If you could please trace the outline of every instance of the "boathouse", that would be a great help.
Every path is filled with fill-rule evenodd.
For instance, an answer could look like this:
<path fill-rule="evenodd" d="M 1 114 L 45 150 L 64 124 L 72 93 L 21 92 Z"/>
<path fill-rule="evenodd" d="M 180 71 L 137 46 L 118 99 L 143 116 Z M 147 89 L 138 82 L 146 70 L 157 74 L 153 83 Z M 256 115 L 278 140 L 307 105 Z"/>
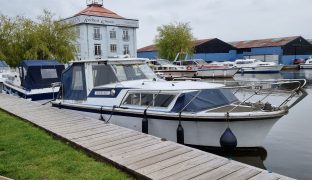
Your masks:
<path fill-rule="evenodd" d="M 139 21 L 135 19 L 131 19 L 125 18 L 112 11 L 107 9 L 103 7 L 103 0 L 87 0 L 87 7 L 83 10 L 71 17 L 63 20 L 70 23 L 71 23 L 75 26 L 76 30 L 78 36 L 76 41 L 77 49 L 77 53 L 76 58 L 80 60 L 85 59 L 93 59 L 102 58 L 115 57 L 119 55 L 128 55 L 131 57 L 136 57 L 137 53 L 136 29 L 139 27 Z"/>
<path fill-rule="evenodd" d="M 232 42 L 230 44 L 237 48 L 237 58 L 251 58 L 260 60 L 265 61 L 271 61 L 282 64 L 292 64 L 294 59 L 300 58 L 305 59 L 312 55 L 312 44 L 307 40 L 300 36 L 294 36 L 290 37 L 276 38 L 268 39 L 264 39 L 244 41 Z"/>
<path fill-rule="evenodd" d="M 197 59 L 203 59 L 207 61 L 232 61 L 236 59 L 236 48 L 229 44 L 217 38 L 211 38 L 213 39 L 208 39 L 196 40 L 193 42 L 195 51 L 192 58 Z M 145 47 L 138 49 L 138 57 L 144 58 L 148 58 L 153 59 L 158 57 L 157 49 L 155 45 L 150 45 Z"/>

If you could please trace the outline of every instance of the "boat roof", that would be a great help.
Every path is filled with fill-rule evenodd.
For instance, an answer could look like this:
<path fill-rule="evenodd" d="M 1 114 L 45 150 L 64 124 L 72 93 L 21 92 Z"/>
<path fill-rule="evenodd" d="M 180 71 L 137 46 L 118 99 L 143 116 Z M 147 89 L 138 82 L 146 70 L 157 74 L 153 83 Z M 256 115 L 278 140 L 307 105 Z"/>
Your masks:
<path fill-rule="evenodd" d="M 74 64 L 79 63 L 100 63 L 117 64 L 142 64 L 147 62 L 148 60 L 149 59 L 141 58 L 110 58 L 106 59 L 96 59 L 82 60 L 72 61 L 70 62 Z"/>
<path fill-rule="evenodd" d="M 21 64 L 24 66 L 28 67 L 39 66 L 51 66 L 64 65 L 55 60 L 23 60 Z"/>

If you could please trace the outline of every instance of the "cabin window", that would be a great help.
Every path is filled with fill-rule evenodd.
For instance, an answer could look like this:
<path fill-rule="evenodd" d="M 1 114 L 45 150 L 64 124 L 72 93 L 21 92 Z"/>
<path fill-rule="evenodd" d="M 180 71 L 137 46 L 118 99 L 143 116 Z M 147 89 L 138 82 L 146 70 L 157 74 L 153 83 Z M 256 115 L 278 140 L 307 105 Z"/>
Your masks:
<path fill-rule="evenodd" d="M 57 72 L 56 69 L 40 69 L 41 73 L 42 80 L 43 79 L 53 79 L 58 78 Z"/>
<path fill-rule="evenodd" d="M 147 79 L 151 79 L 156 78 L 155 74 L 154 73 L 147 65 L 148 64 L 144 64 L 140 65 L 112 65 L 113 68 L 119 81 L 134 80 Z"/>
<path fill-rule="evenodd" d="M 132 93 L 128 93 L 128 95 L 126 99 L 124 100 L 123 104 L 126 105 L 148 106 L 153 107 L 163 107 L 165 108 L 169 106 L 174 99 L 176 95 L 174 94 L 169 94 L 154 92 L 156 93 L 149 93 L 143 92 L 145 93 L 130 92 Z"/>
<path fill-rule="evenodd" d="M 112 83 L 117 82 L 117 78 L 111 66 L 102 64 L 100 65 L 96 65 L 92 66 L 93 83 L 94 87 L 98 86 Z"/>
<path fill-rule="evenodd" d="M 176 103 L 171 111 L 174 112 L 198 112 L 230 104 L 238 101 L 238 100 L 232 92 L 228 89 L 204 89 L 206 90 L 186 92 L 180 95 L 177 100 Z"/>

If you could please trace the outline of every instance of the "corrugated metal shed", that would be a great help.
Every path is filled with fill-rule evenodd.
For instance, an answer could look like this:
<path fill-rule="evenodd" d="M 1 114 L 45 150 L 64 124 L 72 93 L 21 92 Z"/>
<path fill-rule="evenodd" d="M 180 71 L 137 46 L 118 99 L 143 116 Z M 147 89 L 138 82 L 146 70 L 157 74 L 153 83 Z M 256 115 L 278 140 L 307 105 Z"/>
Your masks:
<path fill-rule="evenodd" d="M 288 37 L 278 38 L 266 39 L 252 40 L 244 41 L 230 42 L 228 43 L 239 49 L 248 48 L 266 47 L 284 46 L 285 45 L 294 40 L 300 37 L 301 36 L 291 36 L 293 37 Z"/>
<path fill-rule="evenodd" d="M 144 52 L 157 51 L 156 46 L 157 45 L 152 44 L 154 45 L 148 45 L 150 46 L 143 47 L 137 50 L 139 52 Z M 210 38 L 212 39 L 207 39 L 195 40 L 193 41 L 194 47 L 198 46 L 202 44 L 210 41 L 215 39 L 217 38 Z"/>
<path fill-rule="evenodd" d="M 123 17 L 112 11 L 105 8 L 102 5 L 94 4 L 92 5 L 91 5 L 86 8 L 80 12 L 75 15 L 76 16 L 80 15 L 97 16 L 107 17 L 116 18 L 120 18 L 124 19 Z"/>

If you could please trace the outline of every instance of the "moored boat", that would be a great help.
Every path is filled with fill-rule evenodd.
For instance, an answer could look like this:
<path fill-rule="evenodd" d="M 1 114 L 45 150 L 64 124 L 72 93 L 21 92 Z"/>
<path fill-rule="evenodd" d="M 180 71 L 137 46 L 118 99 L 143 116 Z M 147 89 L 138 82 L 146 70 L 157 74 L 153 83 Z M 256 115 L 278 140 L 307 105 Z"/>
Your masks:
<path fill-rule="evenodd" d="M 2 92 L 3 88 L 3 84 L 7 79 L 10 73 L 10 68 L 5 61 L 1 61 L 0 59 L 0 92 Z"/>
<path fill-rule="evenodd" d="M 273 62 L 265 62 L 254 59 L 238 59 L 234 61 L 234 66 L 240 69 L 239 72 L 242 73 L 277 73 L 281 71 L 283 67 L 283 65 L 280 65 Z"/>
<path fill-rule="evenodd" d="M 169 82 L 158 78 L 146 64 L 146 59 L 105 59 L 101 60 L 85 60 L 72 62 L 71 66 L 65 70 L 62 76 L 62 85 L 58 98 L 52 102 L 52 106 L 87 112 L 100 117 L 106 123 L 111 123 L 153 135 L 170 140 L 180 142 L 191 145 L 220 147 L 220 138 L 225 130 L 230 127 L 237 139 L 237 147 L 250 147 L 261 146 L 263 140 L 274 124 L 277 121 L 288 112 L 288 107 L 284 103 L 279 106 L 274 106 L 270 104 L 260 101 L 256 103 L 238 100 L 232 91 L 223 85 L 203 82 L 186 81 L 180 82 Z M 295 90 L 300 90 L 300 86 Z"/>
<path fill-rule="evenodd" d="M 19 72 L 9 76 L 7 80 L 4 83 L 4 89 L 7 93 L 19 96 L 26 99 L 30 99 L 34 101 L 39 100 L 48 99 L 52 99 L 57 96 L 59 90 L 59 86 L 54 86 L 55 83 L 59 83 L 61 79 L 61 74 L 64 69 L 64 65 L 54 60 L 25 60 L 21 62 L 19 68 Z"/>
<path fill-rule="evenodd" d="M 312 69 L 312 58 L 310 58 L 306 60 L 304 64 L 301 64 L 299 65 L 301 69 Z"/>
<path fill-rule="evenodd" d="M 193 60 L 174 61 L 174 64 L 177 65 L 184 66 L 189 70 L 197 70 L 196 77 L 205 78 L 218 78 L 216 77 L 223 78 L 230 78 L 234 76 L 237 73 L 238 69 L 239 68 L 234 67 L 230 67 L 222 65 L 214 65 L 210 64 L 205 61 L 201 59 L 191 59 Z"/>
<path fill-rule="evenodd" d="M 191 78 L 195 76 L 196 71 L 192 70 L 187 70 L 186 67 L 182 66 L 178 66 L 171 63 L 170 61 L 162 59 L 155 59 L 151 60 L 147 60 L 148 65 L 149 65 L 156 74 L 166 79 L 171 80 L 175 79 L 176 78 L 182 78 L 184 77 Z"/>

